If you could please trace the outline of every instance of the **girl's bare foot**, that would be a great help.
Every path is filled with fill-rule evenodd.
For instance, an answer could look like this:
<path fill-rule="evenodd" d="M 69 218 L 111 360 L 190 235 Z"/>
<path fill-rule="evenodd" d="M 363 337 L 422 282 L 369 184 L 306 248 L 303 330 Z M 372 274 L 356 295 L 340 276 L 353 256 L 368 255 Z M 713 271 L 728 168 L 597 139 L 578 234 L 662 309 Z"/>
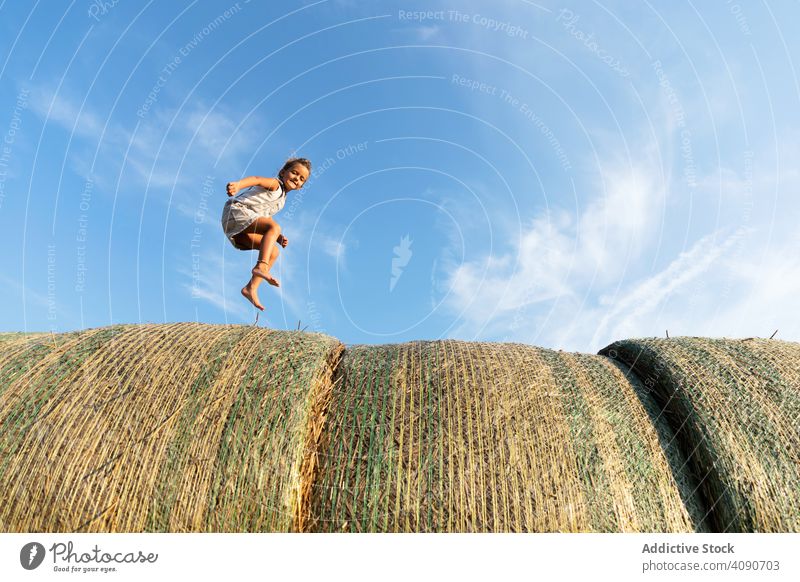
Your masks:
<path fill-rule="evenodd" d="M 263 306 L 260 302 L 257 293 L 256 289 L 253 289 L 250 284 L 249 284 L 241 289 L 241 294 L 247 299 L 258 309 L 262 311 L 265 310 Z"/>
<path fill-rule="evenodd" d="M 251 271 L 252 275 L 265 279 L 268 283 L 274 286 L 279 287 L 280 285 L 279 281 L 271 275 L 269 271 L 264 269 L 259 269 L 259 265 L 266 262 L 264 261 L 258 261 L 255 267 Z"/>

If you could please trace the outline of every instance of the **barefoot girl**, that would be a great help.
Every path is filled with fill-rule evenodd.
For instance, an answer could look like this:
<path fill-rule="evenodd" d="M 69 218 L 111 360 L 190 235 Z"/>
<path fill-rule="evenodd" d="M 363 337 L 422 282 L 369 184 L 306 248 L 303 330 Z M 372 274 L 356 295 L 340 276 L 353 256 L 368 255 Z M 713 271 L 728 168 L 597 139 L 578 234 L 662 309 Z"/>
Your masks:
<path fill-rule="evenodd" d="M 288 192 L 301 188 L 309 176 L 311 168 L 311 162 L 304 158 L 290 158 L 284 165 L 278 174 L 278 178 L 249 177 L 227 184 L 227 194 L 231 197 L 224 206 L 221 222 L 226 236 L 238 250 L 259 250 L 258 260 L 251 272 L 251 279 L 241 291 L 242 295 L 260 310 L 264 309 L 259 300 L 257 291 L 262 279 L 275 286 L 279 286 L 278 280 L 272 276 L 270 271 L 279 254 L 278 245 L 285 248 L 289 242 L 281 233 L 281 228 L 272 217 L 283 208 Z"/>

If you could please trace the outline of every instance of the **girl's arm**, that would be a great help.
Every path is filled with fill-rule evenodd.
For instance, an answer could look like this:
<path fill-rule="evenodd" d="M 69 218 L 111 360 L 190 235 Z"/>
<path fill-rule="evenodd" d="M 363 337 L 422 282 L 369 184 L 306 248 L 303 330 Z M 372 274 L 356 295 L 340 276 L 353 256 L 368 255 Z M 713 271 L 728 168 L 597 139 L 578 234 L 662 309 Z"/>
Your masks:
<path fill-rule="evenodd" d="M 233 196 L 240 190 L 254 186 L 260 186 L 272 191 L 276 190 L 279 186 L 278 180 L 274 178 L 252 176 L 233 182 L 229 182 L 227 185 L 227 192 L 229 196 Z"/>

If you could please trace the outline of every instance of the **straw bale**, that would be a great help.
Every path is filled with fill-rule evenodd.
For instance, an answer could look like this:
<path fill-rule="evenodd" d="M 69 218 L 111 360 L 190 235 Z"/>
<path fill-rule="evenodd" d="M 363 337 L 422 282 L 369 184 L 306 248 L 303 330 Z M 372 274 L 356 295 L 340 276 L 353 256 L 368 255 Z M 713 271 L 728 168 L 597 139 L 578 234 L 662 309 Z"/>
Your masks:
<path fill-rule="evenodd" d="M 800 532 L 800 344 L 766 339 L 731 340 L 698 338 L 628 340 L 614 343 L 600 352 L 629 366 L 655 398 L 676 435 L 689 461 L 688 468 L 702 485 L 699 490 L 704 506 L 709 507 L 709 522 L 716 532 Z"/>
<path fill-rule="evenodd" d="M 682 461 L 668 431 L 639 400 L 645 391 L 621 366 L 601 356 L 563 353 L 521 345 L 440 341 L 348 348 L 339 367 L 320 447 L 320 469 L 313 487 L 311 531 L 423 532 L 690 531 L 703 528 L 690 483 L 672 474 Z"/>
<path fill-rule="evenodd" d="M 278 332 L 254 327 L 183 324 L 123 326 L 0 342 L 0 531 L 78 532 L 205 531 L 293 531 L 301 528 L 308 512 L 310 483 L 316 468 L 315 449 L 341 344 L 329 336 L 296 332 Z"/>
<path fill-rule="evenodd" d="M 594 355 L 562 353 L 530 346 L 444 341 L 344 348 L 338 340 L 323 335 L 248 327 L 178 324 L 116 326 L 63 334 L 0 334 L 0 531 L 177 531 L 371 531 L 375 532 L 654 531 L 800 531 L 800 344 L 762 340 L 729 341 L 691 338 L 621 341 Z"/>

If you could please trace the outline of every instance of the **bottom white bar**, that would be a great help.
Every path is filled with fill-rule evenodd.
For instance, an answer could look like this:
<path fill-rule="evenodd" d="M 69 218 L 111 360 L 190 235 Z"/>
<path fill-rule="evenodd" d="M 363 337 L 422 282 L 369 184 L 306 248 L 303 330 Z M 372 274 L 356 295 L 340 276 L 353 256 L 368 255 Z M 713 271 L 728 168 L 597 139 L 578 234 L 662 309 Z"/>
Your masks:
<path fill-rule="evenodd" d="M 732 580 L 800 580 L 797 551 L 800 534 L 424 534 L 0 534 L 0 580 L 149 580 L 249 576 L 265 579 L 317 580 L 324 579 L 373 580 L 385 578 L 457 579 L 470 580 L 543 580 L 613 576 L 615 580 Z"/>

